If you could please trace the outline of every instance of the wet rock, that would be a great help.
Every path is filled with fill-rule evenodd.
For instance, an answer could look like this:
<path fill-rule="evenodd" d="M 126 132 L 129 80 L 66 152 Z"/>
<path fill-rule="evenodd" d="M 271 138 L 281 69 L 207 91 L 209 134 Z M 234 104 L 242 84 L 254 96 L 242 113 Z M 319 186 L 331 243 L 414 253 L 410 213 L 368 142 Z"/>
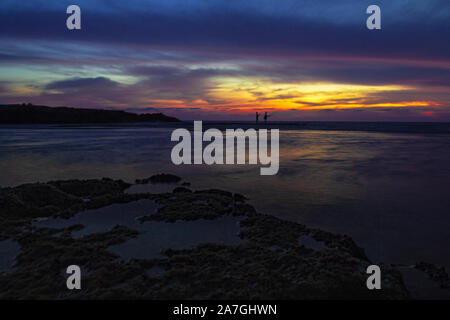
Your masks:
<path fill-rule="evenodd" d="M 131 185 L 120 180 L 113 180 L 108 178 L 104 178 L 100 180 L 93 179 L 87 180 L 77 180 L 55 181 L 51 181 L 47 183 L 52 185 L 65 192 L 72 195 L 79 197 L 86 198 L 90 198 L 107 195 L 114 194 L 120 194 L 127 188 Z"/>
<path fill-rule="evenodd" d="M 222 197 L 232 198 L 232 193 L 227 191 L 216 189 L 206 189 L 208 190 L 203 190 L 195 191 L 196 194 L 214 194 L 224 196 Z"/>
<path fill-rule="evenodd" d="M 177 183 L 182 180 L 181 179 L 181 178 L 175 175 L 171 174 L 160 173 L 162 174 L 157 174 L 145 179 L 137 179 L 136 182 L 138 184 L 145 184 L 149 183 L 149 182 L 154 184 L 159 183 Z"/>
<path fill-rule="evenodd" d="M 175 193 L 171 198 L 163 195 L 155 198 L 161 206 L 157 212 L 139 219 L 141 222 L 150 221 L 159 221 L 174 222 L 178 220 L 184 220 L 189 221 L 201 219 L 215 219 L 224 215 L 233 213 L 233 202 L 231 193 L 219 190 L 203 190 L 203 191 Z"/>
<path fill-rule="evenodd" d="M 74 195 L 65 192 L 50 184 L 45 184 L 38 183 L 34 184 L 27 184 L 12 188 L 4 188 L 0 189 L 0 216 L 9 219 L 17 219 L 26 218 L 45 217 L 50 216 L 60 211 L 82 203 L 81 199 Z"/>
<path fill-rule="evenodd" d="M 178 187 L 174 189 L 173 192 L 174 193 L 190 193 L 193 191 L 189 189 L 184 187 Z"/>
<path fill-rule="evenodd" d="M 244 202 L 249 199 L 244 196 L 238 193 L 234 193 L 234 195 L 233 196 L 235 201 L 238 202 Z"/>
<path fill-rule="evenodd" d="M 11 188 L 0 189 L 0 238 L 12 238 L 20 244 L 21 252 L 17 257 L 14 272 L 0 275 L 0 285 L 2 297 L 12 299 L 122 299 L 315 299 L 405 299 L 409 297 L 399 273 L 386 266 L 382 266 L 382 290 L 367 290 L 365 269 L 372 263 L 350 237 L 331 233 L 259 213 L 250 205 L 246 203 L 244 196 L 221 190 L 214 189 L 189 192 L 187 188 L 181 188 L 176 192 L 156 195 L 146 194 L 127 194 L 123 192 L 126 184 L 118 179 L 56 181 L 46 184 L 32 184 Z M 82 210 L 102 207 L 115 203 L 123 203 L 151 197 L 160 206 L 157 212 L 140 218 L 142 222 L 154 220 L 169 222 L 180 220 L 193 221 L 201 219 L 215 219 L 228 215 L 241 216 L 239 237 L 245 240 L 236 245 L 228 245 L 216 243 L 204 243 L 190 249 L 166 249 L 164 258 L 152 259 L 132 259 L 127 262 L 119 261 L 118 256 L 108 250 L 111 246 L 123 243 L 137 236 L 139 232 L 119 224 L 106 232 L 90 234 L 79 238 L 73 238 L 71 233 L 85 226 L 75 225 L 62 229 L 41 228 L 33 227 L 31 222 L 34 218 L 52 215 L 71 216 Z M 77 264 L 90 271 L 83 277 L 83 290 L 68 292 L 61 270 L 72 264 Z M 319 250 L 304 247 L 298 239 L 306 235 L 326 245 Z M 438 279 L 446 279 L 441 271 L 423 264 L 417 264 Z M 150 269 L 158 270 L 157 277 L 151 273 Z M 154 181 L 169 181 L 160 177 Z M 88 197 L 90 201 L 82 201 Z"/>
<path fill-rule="evenodd" d="M 415 265 L 415 268 L 422 271 L 426 273 L 430 279 L 437 282 L 441 288 L 446 288 L 444 289 L 450 288 L 450 278 L 444 267 L 439 267 L 433 264 L 424 262 L 420 262 Z"/>

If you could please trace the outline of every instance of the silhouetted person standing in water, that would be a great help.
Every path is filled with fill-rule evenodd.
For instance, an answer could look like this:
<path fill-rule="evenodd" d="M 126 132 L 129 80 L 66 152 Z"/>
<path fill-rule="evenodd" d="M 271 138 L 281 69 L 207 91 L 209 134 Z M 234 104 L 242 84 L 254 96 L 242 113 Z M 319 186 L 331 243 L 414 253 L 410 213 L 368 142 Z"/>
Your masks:
<path fill-rule="evenodd" d="M 267 112 L 266 111 L 263 118 L 265 123 L 266 124 L 267 124 L 267 120 L 269 116 Z"/>
<path fill-rule="evenodd" d="M 256 124 L 258 124 L 259 118 L 259 114 L 260 113 L 256 112 Z"/>

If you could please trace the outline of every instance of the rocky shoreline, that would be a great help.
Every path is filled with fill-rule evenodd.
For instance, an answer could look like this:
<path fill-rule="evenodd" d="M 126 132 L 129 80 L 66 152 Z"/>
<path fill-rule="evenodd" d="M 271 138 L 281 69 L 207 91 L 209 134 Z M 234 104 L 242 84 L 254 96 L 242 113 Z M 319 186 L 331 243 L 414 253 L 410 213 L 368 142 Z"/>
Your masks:
<path fill-rule="evenodd" d="M 124 192 L 132 185 L 123 181 L 103 178 L 98 180 L 72 180 L 30 184 L 0 190 L 0 241 L 16 241 L 21 249 L 11 270 L 0 271 L 0 298 L 7 299 L 244 299 L 406 299 L 411 298 L 399 273 L 394 267 L 382 265 L 382 290 L 367 290 L 366 285 L 366 268 L 372 263 L 350 237 L 310 228 L 304 225 L 279 219 L 273 216 L 259 213 L 247 203 L 245 196 L 221 190 L 191 190 L 186 182 L 180 183 L 172 193 L 142 193 L 132 194 Z M 143 225 L 157 222 L 171 224 L 181 221 L 211 221 L 228 216 L 239 217 L 239 244 L 233 245 L 222 243 L 201 243 L 193 247 L 180 249 L 164 248 L 160 257 L 149 259 L 135 258 L 125 261 L 108 249 L 112 246 L 122 244 L 139 236 L 140 232 L 120 223 L 105 232 L 98 232 L 75 238 L 73 233 L 86 228 L 81 223 L 62 228 L 37 227 L 33 221 L 50 217 L 70 218 L 83 211 L 106 207 L 113 204 L 131 203 L 143 199 L 150 199 L 158 205 L 157 211 L 136 218 Z M 82 290 L 67 290 L 65 280 L 65 268 L 73 263 L 82 267 Z M 182 181 L 171 175 L 158 175 L 137 181 L 141 184 L 153 181 L 164 184 L 164 179 Z"/>

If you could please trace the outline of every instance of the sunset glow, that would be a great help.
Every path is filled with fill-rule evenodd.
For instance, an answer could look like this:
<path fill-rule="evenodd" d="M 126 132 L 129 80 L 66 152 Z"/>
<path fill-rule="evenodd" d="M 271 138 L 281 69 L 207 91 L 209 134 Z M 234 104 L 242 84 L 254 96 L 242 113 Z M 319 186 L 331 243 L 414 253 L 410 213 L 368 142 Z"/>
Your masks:
<path fill-rule="evenodd" d="M 30 5 L 11 6 L 8 1 L 0 4 L 0 103 L 30 103 L 43 105 L 126 110 L 139 113 L 160 112 L 186 120 L 205 119 L 252 120 L 256 111 L 270 111 L 272 120 L 327 120 L 450 121 L 450 50 L 445 26 L 448 22 L 443 8 L 438 12 L 424 2 L 417 3 L 417 8 L 404 17 L 402 5 L 391 2 L 383 3 L 383 12 L 388 16 L 399 15 L 402 19 L 385 21 L 384 30 L 370 31 L 363 26 L 365 4 L 321 2 L 302 10 L 289 1 L 276 5 L 269 1 L 248 1 L 244 6 L 221 1 L 210 7 L 199 1 L 186 2 L 173 0 L 165 4 L 151 0 L 143 7 L 138 0 L 134 5 L 117 4 L 107 9 L 95 1 L 79 1 L 80 7 L 87 12 L 81 30 L 69 31 L 64 26 L 65 6 L 57 1 L 47 2 L 38 15 Z M 425 14 L 428 26 L 425 34 L 417 23 Z M 143 8 L 138 14 L 133 8 Z"/>

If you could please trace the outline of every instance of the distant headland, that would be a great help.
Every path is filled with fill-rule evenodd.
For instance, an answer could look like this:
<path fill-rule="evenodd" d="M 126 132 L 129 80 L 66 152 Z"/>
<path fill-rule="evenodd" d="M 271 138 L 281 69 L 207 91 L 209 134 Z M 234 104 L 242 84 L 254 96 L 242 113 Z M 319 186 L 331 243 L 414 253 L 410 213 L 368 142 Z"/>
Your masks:
<path fill-rule="evenodd" d="M 115 123 L 150 122 L 179 122 L 180 120 L 174 117 L 167 116 L 161 113 L 153 113 L 137 114 L 124 111 L 107 110 L 99 109 L 89 109 L 65 107 L 58 107 L 38 106 L 30 104 L 14 104 L 0 105 L 0 124 L 60 124 Z"/>

